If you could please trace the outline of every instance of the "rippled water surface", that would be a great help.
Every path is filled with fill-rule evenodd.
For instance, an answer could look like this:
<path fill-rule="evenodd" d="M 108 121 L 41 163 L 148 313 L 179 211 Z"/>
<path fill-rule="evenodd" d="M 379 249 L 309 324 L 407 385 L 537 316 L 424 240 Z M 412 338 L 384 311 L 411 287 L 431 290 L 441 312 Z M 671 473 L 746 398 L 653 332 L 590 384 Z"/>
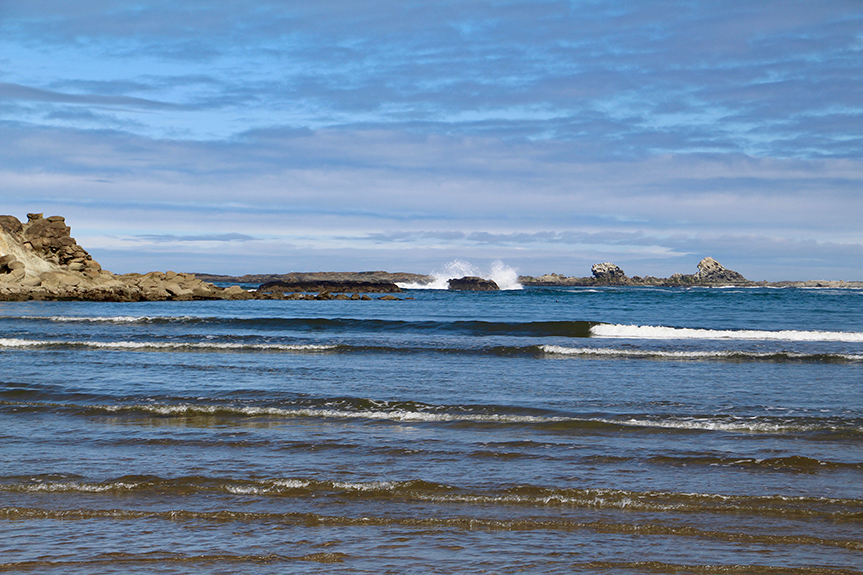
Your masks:
<path fill-rule="evenodd" d="M 607 289 L 526 289 L 484 294 L 411 289 L 407 301 L 266 301 L 138 303 L 0 302 L 0 570 L 36 573 L 563 573 L 863 573 L 863 294 L 860 290 L 611 288 Z"/>

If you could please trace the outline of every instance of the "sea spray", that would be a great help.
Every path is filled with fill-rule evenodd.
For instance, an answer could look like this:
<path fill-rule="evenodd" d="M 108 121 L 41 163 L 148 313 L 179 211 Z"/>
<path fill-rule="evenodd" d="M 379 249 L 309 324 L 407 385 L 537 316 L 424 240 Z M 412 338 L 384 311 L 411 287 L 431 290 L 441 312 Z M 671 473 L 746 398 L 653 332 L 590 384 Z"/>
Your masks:
<path fill-rule="evenodd" d="M 448 289 L 448 280 L 469 276 L 474 276 L 492 280 L 503 290 L 519 290 L 523 288 L 518 281 L 518 275 L 515 269 L 506 265 L 500 259 L 493 262 L 488 272 L 484 272 L 465 260 L 456 259 L 446 264 L 443 269 L 434 271 L 430 274 L 434 279 L 430 282 L 425 284 L 415 283 L 399 283 L 398 286 L 404 289 Z"/>

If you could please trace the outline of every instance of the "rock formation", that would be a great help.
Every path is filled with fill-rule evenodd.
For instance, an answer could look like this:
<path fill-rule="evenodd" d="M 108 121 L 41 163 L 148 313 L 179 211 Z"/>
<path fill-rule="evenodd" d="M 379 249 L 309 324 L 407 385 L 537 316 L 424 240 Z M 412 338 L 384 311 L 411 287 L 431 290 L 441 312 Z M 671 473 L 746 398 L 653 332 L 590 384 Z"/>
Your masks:
<path fill-rule="evenodd" d="M 116 275 L 103 269 L 72 237 L 63 217 L 55 215 L 44 219 L 43 214 L 28 214 L 28 222 L 23 224 L 14 216 L 0 214 L 0 301 L 39 300 L 140 301 L 182 300 L 309 299 L 317 300 L 340 299 L 368 300 L 373 298 L 355 292 L 391 293 L 403 291 L 391 282 L 428 277 L 414 274 L 388 274 L 384 272 L 362 272 L 358 274 L 343 274 L 351 278 L 336 282 L 331 275 L 329 281 L 293 278 L 291 285 L 251 292 L 238 285 L 222 288 L 189 273 L 157 272 Z M 354 296 L 334 295 L 330 291 L 353 291 Z M 285 292 L 319 291 L 318 295 Z M 393 296 L 384 296 L 378 299 L 400 299 Z"/>
<path fill-rule="evenodd" d="M 261 293 L 284 293 L 319 292 L 386 293 L 400 293 L 404 291 L 394 283 L 388 282 L 381 282 L 346 280 L 339 281 L 331 280 L 302 280 L 286 281 L 281 280 L 264 283 L 256 290 Z"/>
<path fill-rule="evenodd" d="M 609 262 L 594 264 L 591 269 L 593 277 L 569 277 L 558 274 L 547 274 L 537 278 L 529 276 L 519 276 L 518 281 L 525 286 L 652 286 L 675 287 L 703 286 L 752 285 L 761 285 L 746 279 L 742 274 L 725 268 L 710 256 L 698 263 L 698 272 L 694 274 L 684 274 L 676 273 L 667 278 L 657 278 L 652 276 L 638 277 L 640 276 L 627 277 L 621 268 Z"/>
<path fill-rule="evenodd" d="M 451 290 L 478 291 L 497 291 L 500 289 L 496 282 L 478 277 L 472 276 L 468 276 L 460 278 L 448 280 L 448 289 Z"/>
<path fill-rule="evenodd" d="M 706 257 L 697 264 L 698 271 L 695 275 L 698 281 L 712 283 L 729 283 L 746 282 L 747 280 L 739 273 L 725 268 L 721 264 L 711 257 Z"/>
<path fill-rule="evenodd" d="M 435 279 L 428 275 L 401 272 L 371 271 L 364 271 L 362 272 L 294 272 L 283 274 L 249 274 L 241 276 L 233 276 L 202 273 L 196 273 L 197 278 L 212 282 L 248 284 L 264 284 L 277 281 L 290 282 L 352 282 L 422 284 L 429 284 Z"/>
<path fill-rule="evenodd" d="M 602 263 L 594 264 L 591 269 L 593 277 L 603 282 L 616 283 L 625 281 L 628 278 L 621 268 L 614 264 L 608 262 Z"/>
<path fill-rule="evenodd" d="M 146 274 L 115 275 L 101 268 L 99 263 L 71 237 L 69 228 L 61 216 L 44 217 L 38 213 L 31 213 L 23 225 L 15 216 L 0 215 L 0 300 L 57 299 L 106 301 L 136 301 L 214 299 L 248 299 L 255 297 L 237 285 L 224 289 L 198 279 L 192 274 L 180 274 L 173 272 L 153 272 Z"/>

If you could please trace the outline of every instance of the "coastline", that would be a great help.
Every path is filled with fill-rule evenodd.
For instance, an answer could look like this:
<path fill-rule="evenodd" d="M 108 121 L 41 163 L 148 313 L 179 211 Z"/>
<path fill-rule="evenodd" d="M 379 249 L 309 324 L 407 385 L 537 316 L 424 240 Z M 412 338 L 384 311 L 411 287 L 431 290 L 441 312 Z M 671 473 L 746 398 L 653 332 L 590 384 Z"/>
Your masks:
<path fill-rule="evenodd" d="M 159 272 L 114 274 L 104 269 L 70 234 L 71 229 L 62 216 L 43 217 L 42 213 L 29 213 L 26 224 L 9 215 L 0 215 L 0 301 L 55 300 L 108 301 L 112 302 L 275 299 L 342 299 L 369 300 L 367 293 L 399 293 L 403 291 L 397 284 L 416 286 L 429 285 L 439 279 L 429 275 L 405 272 L 368 271 L 358 272 L 320 272 L 276 274 L 249 274 L 237 276 L 202 273 Z M 555 273 L 538 276 L 518 276 L 518 283 L 524 287 L 714 287 L 835 288 L 863 289 L 863 281 L 827 280 L 786 281 L 773 282 L 749 280 L 739 273 L 726 268 L 710 256 L 699 261 L 697 273 L 689 274 L 674 274 L 668 278 L 629 276 L 615 264 L 604 262 L 591 267 L 591 277 L 570 277 Z M 450 278 L 450 289 L 487 290 L 500 289 L 493 281 L 475 277 L 455 278 Z M 395 300 L 396 296 L 388 295 L 374 299 Z M 246 289 L 251 283 L 256 289 Z"/>

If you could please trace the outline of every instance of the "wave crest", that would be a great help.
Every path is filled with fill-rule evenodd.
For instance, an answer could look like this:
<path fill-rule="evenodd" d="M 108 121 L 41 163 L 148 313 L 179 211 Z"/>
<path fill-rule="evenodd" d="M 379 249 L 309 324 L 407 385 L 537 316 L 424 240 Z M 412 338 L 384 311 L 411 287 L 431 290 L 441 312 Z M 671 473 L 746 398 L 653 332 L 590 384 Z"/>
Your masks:
<path fill-rule="evenodd" d="M 811 341 L 850 342 L 863 342 L 863 332 L 841 332 L 782 330 L 777 331 L 761 330 L 723 330 L 669 327 L 665 326 L 610 324 L 598 324 L 591 327 L 591 335 L 595 337 L 645 339 L 721 339 L 766 340 Z"/>

